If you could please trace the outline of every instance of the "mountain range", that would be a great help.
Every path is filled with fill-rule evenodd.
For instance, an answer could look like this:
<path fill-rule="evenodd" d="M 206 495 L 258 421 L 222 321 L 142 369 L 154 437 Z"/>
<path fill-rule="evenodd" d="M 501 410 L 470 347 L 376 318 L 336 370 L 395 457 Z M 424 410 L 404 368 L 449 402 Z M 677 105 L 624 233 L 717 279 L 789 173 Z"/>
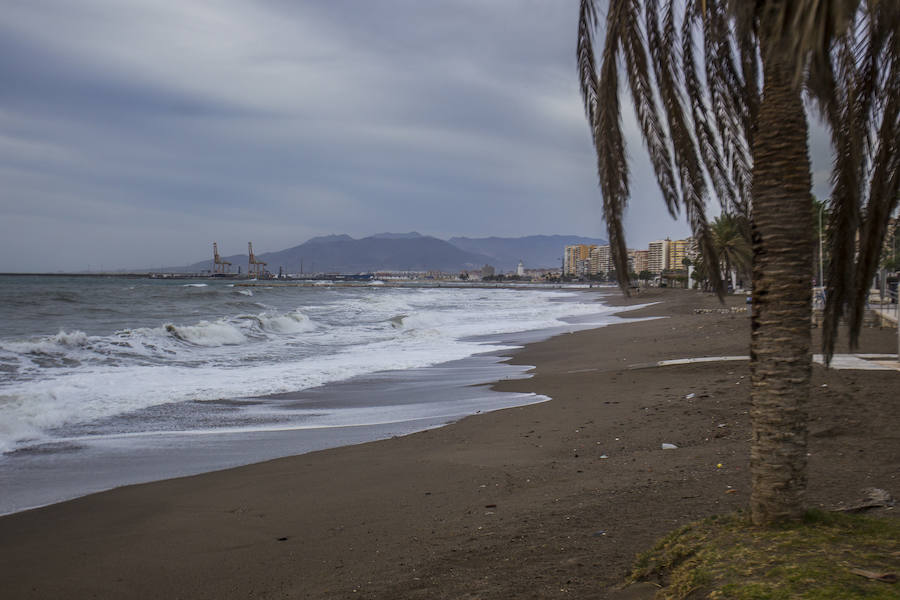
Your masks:
<path fill-rule="evenodd" d="M 374 271 L 424 271 L 435 270 L 447 272 L 479 269 L 486 264 L 493 265 L 498 272 L 514 270 L 520 259 L 529 268 L 552 268 L 560 266 L 565 245 L 575 244 L 606 244 L 606 240 L 576 236 L 556 235 L 541 235 L 512 238 L 491 237 L 483 238 L 454 237 L 447 241 L 413 232 L 407 233 L 382 233 L 359 239 L 344 234 L 315 237 L 297 246 L 275 252 L 257 254 L 257 259 L 266 262 L 269 270 L 276 273 L 282 268 L 289 273 L 356 273 Z M 170 269 L 181 272 L 198 272 L 211 270 L 211 258 L 191 265 Z M 240 264 L 246 272 L 247 254 L 238 254 L 222 257 L 231 264 L 234 272 Z"/>

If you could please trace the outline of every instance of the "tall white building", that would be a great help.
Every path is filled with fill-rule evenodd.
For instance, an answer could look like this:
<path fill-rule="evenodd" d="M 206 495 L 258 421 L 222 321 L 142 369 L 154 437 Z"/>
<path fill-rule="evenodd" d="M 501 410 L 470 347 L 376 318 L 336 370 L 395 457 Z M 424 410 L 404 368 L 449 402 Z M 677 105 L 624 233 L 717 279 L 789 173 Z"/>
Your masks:
<path fill-rule="evenodd" d="M 591 270 L 591 274 L 595 275 L 599 273 L 608 273 L 614 269 L 612 262 L 611 251 L 609 245 L 603 245 L 599 246 L 593 246 L 590 251 Z"/>
<path fill-rule="evenodd" d="M 659 274 L 664 270 L 669 268 L 668 260 L 669 256 L 669 248 L 670 240 L 668 239 L 650 242 L 648 246 L 647 270 L 654 274 Z"/>

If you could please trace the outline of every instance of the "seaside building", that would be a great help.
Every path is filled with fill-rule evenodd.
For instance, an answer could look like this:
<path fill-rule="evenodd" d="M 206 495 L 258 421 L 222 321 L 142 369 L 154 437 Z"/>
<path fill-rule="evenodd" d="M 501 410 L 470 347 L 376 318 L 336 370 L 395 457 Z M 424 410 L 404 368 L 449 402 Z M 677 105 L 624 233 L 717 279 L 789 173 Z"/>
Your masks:
<path fill-rule="evenodd" d="M 671 240 L 667 238 L 664 240 L 658 240 L 649 243 L 648 247 L 647 270 L 654 274 L 659 274 L 663 271 L 669 268 L 668 257 L 669 259 L 669 247 Z"/>
<path fill-rule="evenodd" d="M 523 262 L 520 260 L 518 263 L 516 270 L 516 275 L 519 277 L 523 277 L 525 274 L 525 270 Z"/>
<path fill-rule="evenodd" d="M 575 275 L 580 278 L 583 277 L 588 277 L 591 273 L 591 262 L 589 258 L 581 259 L 576 261 L 575 270 Z"/>
<path fill-rule="evenodd" d="M 565 247 L 564 260 L 564 266 L 563 270 L 566 275 L 578 275 L 579 261 L 589 261 L 590 257 L 590 250 L 594 246 L 582 244 L 570 245 Z"/>
<path fill-rule="evenodd" d="M 533 269 L 526 268 L 524 272 L 524 277 L 533 281 L 537 281 L 546 279 L 557 278 L 561 275 L 560 267 L 555 268 Z"/>
<path fill-rule="evenodd" d="M 691 252 L 693 245 L 693 238 L 690 237 L 685 239 L 670 241 L 668 245 L 667 262 L 666 269 L 673 270 L 684 270 L 683 261 L 686 258 L 691 258 Z"/>
<path fill-rule="evenodd" d="M 486 264 L 481 268 L 481 278 L 493 277 L 495 274 L 495 269 L 492 265 Z"/>
<path fill-rule="evenodd" d="M 611 251 L 609 245 L 604 245 L 600 246 L 592 246 L 590 252 L 591 270 L 590 274 L 595 275 L 602 273 L 608 273 L 614 269 L 612 263 Z"/>
<path fill-rule="evenodd" d="M 633 272 L 638 273 L 649 270 L 648 265 L 648 250 L 629 250 L 629 257 L 632 262 L 632 268 Z"/>

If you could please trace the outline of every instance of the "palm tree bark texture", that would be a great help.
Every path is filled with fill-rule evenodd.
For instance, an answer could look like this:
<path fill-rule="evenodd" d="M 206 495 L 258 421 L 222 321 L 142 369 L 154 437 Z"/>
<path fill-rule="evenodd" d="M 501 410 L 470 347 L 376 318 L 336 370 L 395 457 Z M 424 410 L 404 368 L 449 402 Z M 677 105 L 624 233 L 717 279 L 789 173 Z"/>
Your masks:
<path fill-rule="evenodd" d="M 803 510 L 806 485 L 807 440 L 806 411 L 811 374 L 810 329 L 813 244 L 812 204 L 807 122 L 799 88 L 794 84 L 792 68 L 773 51 L 763 63 L 764 85 L 753 146 L 752 211 L 753 284 L 751 333 L 751 390 L 753 430 L 751 448 L 752 493 L 751 498 L 751 516 L 754 523 L 763 524 L 799 518 Z"/>

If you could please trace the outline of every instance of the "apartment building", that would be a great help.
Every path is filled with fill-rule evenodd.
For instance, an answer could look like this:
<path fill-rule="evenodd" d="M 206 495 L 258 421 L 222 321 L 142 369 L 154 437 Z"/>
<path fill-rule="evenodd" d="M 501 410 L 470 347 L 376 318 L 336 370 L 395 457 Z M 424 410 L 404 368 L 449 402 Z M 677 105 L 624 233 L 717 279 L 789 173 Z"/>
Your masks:
<path fill-rule="evenodd" d="M 564 258 L 564 266 L 563 271 L 565 275 L 570 275 L 574 276 L 579 275 L 579 261 L 586 261 L 590 262 L 590 252 L 594 245 L 577 244 L 579 245 L 570 245 L 565 247 Z"/>
<path fill-rule="evenodd" d="M 592 246 L 590 252 L 591 270 L 590 274 L 595 275 L 599 273 L 608 273 L 614 269 L 612 261 L 610 245 L 603 245 L 601 246 Z"/>
<path fill-rule="evenodd" d="M 649 270 L 648 259 L 649 252 L 646 250 L 629 250 L 629 257 L 632 264 L 632 268 L 633 272 L 638 273 Z"/>
<path fill-rule="evenodd" d="M 666 269 L 675 270 L 680 270 L 684 269 L 683 262 L 684 258 L 691 258 L 694 253 L 693 242 L 693 238 L 688 238 L 679 240 L 669 241 L 668 248 Z"/>
<path fill-rule="evenodd" d="M 664 270 L 669 269 L 668 257 L 669 259 L 669 247 L 671 240 L 667 238 L 664 240 L 659 240 L 648 243 L 648 251 L 647 270 L 654 274 L 659 274 Z"/>

